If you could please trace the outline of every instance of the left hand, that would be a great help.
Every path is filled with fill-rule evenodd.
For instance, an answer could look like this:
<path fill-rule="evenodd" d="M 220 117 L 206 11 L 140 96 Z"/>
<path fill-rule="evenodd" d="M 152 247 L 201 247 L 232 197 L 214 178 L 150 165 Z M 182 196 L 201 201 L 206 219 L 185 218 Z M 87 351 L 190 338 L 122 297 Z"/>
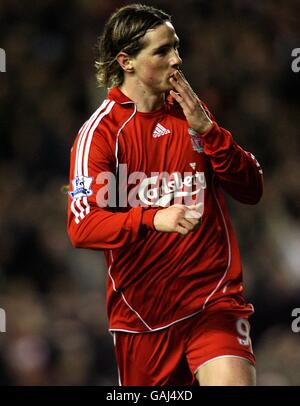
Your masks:
<path fill-rule="evenodd" d="M 169 91 L 171 95 L 181 106 L 184 114 L 190 127 L 200 134 L 207 132 L 211 128 L 213 124 L 211 119 L 210 119 L 201 105 L 200 100 L 194 92 L 181 71 L 176 71 L 173 77 L 170 78 L 170 82 L 174 90 Z"/>

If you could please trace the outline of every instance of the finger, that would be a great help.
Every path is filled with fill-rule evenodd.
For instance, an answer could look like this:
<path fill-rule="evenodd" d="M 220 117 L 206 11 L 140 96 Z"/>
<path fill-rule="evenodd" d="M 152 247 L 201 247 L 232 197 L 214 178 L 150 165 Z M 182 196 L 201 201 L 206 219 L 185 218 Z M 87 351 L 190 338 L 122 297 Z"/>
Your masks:
<path fill-rule="evenodd" d="M 171 77 L 169 80 L 171 84 L 172 85 L 174 90 L 181 94 L 182 92 L 183 94 L 183 87 L 177 80 L 176 81 L 174 77 Z"/>
<path fill-rule="evenodd" d="M 188 221 L 188 220 L 184 218 L 182 219 L 177 223 L 181 226 L 189 231 L 192 231 L 197 222 L 193 224 L 192 220 L 193 221 L 195 222 L 195 219 L 193 219 L 190 221 Z"/>
<path fill-rule="evenodd" d="M 180 94 L 183 98 L 185 96 L 189 98 L 194 102 L 198 101 L 197 100 L 197 99 L 191 88 L 188 83 L 183 80 L 179 77 L 178 79 L 173 77 L 171 77 L 170 80 L 170 82 L 175 90 L 180 93 Z"/>
<path fill-rule="evenodd" d="M 185 77 L 182 71 L 178 69 L 174 74 L 175 82 L 177 81 L 178 84 L 183 86 L 184 85 L 188 90 L 190 97 L 191 95 L 191 100 L 196 103 L 197 107 L 201 109 L 203 113 L 207 116 L 207 115 L 197 95 L 193 90 L 189 83 Z M 193 105 L 191 105 L 189 106 L 193 108 L 195 107 L 194 103 Z M 180 90 L 178 88 L 179 92 L 180 94 Z"/>
<path fill-rule="evenodd" d="M 184 102 L 184 100 L 182 96 L 178 93 L 173 90 L 170 90 L 170 94 L 181 106 Z"/>
<path fill-rule="evenodd" d="M 187 85 L 188 83 L 188 82 L 185 77 L 182 71 L 178 69 L 174 74 L 174 76 L 176 79 L 177 80 L 181 80 L 185 82 Z"/>
<path fill-rule="evenodd" d="M 187 210 L 185 214 L 185 219 L 186 219 L 194 225 L 192 231 L 193 232 L 197 231 L 200 226 L 202 223 L 202 215 L 197 211 L 191 210 Z"/>
<path fill-rule="evenodd" d="M 187 97 L 183 97 L 183 96 L 171 90 L 170 93 L 170 94 L 180 105 L 183 111 L 186 116 L 191 114 L 193 110 L 193 104 L 189 101 L 188 101 Z"/>
<path fill-rule="evenodd" d="M 174 77 L 178 84 L 186 88 L 186 91 L 190 97 L 190 100 L 192 100 L 193 104 L 189 106 L 193 109 L 194 109 L 195 105 L 199 108 L 199 105 L 202 110 L 202 107 L 199 99 L 197 95 L 193 90 L 191 86 L 185 77 L 182 71 L 180 70 L 179 70 L 175 72 Z"/>
<path fill-rule="evenodd" d="M 178 70 L 174 75 L 175 80 L 181 84 L 183 85 L 183 84 L 189 88 L 189 90 L 193 90 L 192 89 L 189 83 L 185 77 L 184 76 L 182 72 Z"/>
<path fill-rule="evenodd" d="M 170 207 L 181 208 L 185 208 L 185 205 L 184 204 L 180 204 L 176 203 L 177 204 L 174 204 Z"/>
<path fill-rule="evenodd" d="M 197 227 L 201 220 L 201 218 L 185 218 L 185 220 L 189 222 L 192 228 L 191 229 L 192 232 L 195 228 L 196 227 Z"/>
<path fill-rule="evenodd" d="M 196 210 L 200 208 L 203 204 L 204 203 L 200 202 L 199 203 L 191 205 L 185 206 L 187 209 L 192 210 Z"/>
<path fill-rule="evenodd" d="M 182 108 L 184 112 L 189 111 L 190 111 L 190 107 L 189 106 L 186 102 L 186 101 L 181 95 L 177 93 L 172 90 L 171 89 L 170 94 L 178 103 L 179 103 Z"/>
<path fill-rule="evenodd" d="M 200 202 L 194 205 L 186 206 L 185 217 L 186 218 L 201 218 L 201 214 L 200 211 L 204 203 Z"/>
<path fill-rule="evenodd" d="M 179 70 L 175 72 L 174 77 L 177 82 L 181 85 L 186 87 L 192 97 L 196 100 L 198 100 L 198 98 L 196 94 L 193 90 L 191 86 L 185 77 L 182 71 Z"/>
<path fill-rule="evenodd" d="M 177 98 L 176 98 L 171 89 L 171 95 L 181 104 L 182 108 L 184 108 L 183 103 L 185 103 L 185 105 L 189 112 L 195 111 L 195 107 L 198 108 L 198 101 L 187 87 L 188 86 L 182 85 L 172 78 L 171 77 L 170 82 L 177 93 Z M 178 98 L 178 94 L 179 92 L 179 97 L 181 97 L 181 99 Z"/>
<path fill-rule="evenodd" d="M 197 231 L 201 225 L 202 223 L 202 219 L 201 217 L 198 223 L 197 223 L 192 231 L 193 232 Z"/>
<path fill-rule="evenodd" d="M 176 232 L 178 232 L 181 236 L 185 236 L 190 232 L 187 229 L 179 225 L 178 224 L 176 228 Z"/>
<path fill-rule="evenodd" d="M 187 210 L 185 213 L 184 218 L 190 221 L 193 219 L 200 221 L 198 220 L 201 218 L 201 214 L 198 211 L 194 210 Z"/>

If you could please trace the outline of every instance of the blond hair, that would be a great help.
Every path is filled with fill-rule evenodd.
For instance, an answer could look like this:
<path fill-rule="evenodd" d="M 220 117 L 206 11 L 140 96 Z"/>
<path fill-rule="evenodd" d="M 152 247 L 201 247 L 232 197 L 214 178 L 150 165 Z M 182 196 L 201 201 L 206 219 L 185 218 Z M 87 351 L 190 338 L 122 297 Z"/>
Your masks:
<path fill-rule="evenodd" d="M 95 62 L 97 83 L 101 87 L 108 87 L 119 86 L 123 83 L 124 77 L 124 72 L 116 59 L 117 55 L 122 51 L 126 52 L 129 56 L 135 56 L 144 48 L 145 44 L 143 38 L 147 31 L 156 27 L 172 19 L 169 15 L 162 11 L 153 7 L 140 4 L 132 4 L 121 8 L 114 12 L 106 23 L 102 34 L 98 42 L 98 48 L 99 56 Z"/>

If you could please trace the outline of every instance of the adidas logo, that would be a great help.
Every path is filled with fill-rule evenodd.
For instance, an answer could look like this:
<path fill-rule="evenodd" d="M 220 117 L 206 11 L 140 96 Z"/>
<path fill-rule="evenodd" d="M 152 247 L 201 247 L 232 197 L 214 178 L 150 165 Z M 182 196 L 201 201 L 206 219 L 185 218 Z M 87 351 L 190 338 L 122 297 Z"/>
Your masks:
<path fill-rule="evenodd" d="M 156 138 L 163 136 L 163 135 L 168 134 L 171 132 L 169 129 L 167 129 L 160 124 L 158 122 L 153 132 L 153 137 Z"/>

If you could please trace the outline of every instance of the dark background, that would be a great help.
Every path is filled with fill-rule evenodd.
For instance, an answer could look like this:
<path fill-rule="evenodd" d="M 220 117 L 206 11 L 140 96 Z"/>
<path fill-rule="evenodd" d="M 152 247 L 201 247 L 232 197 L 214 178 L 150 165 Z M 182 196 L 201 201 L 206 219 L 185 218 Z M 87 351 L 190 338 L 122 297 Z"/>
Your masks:
<path fill-rule="evenodd" d="M 0 47 L 6 50 L 6 73 L 0 73 L 0 305 L 6 311 L 7 333 L 0 333 L 0 384 L 27 385 L 116 385 L 117 381 L 112 339 L 108 332 L 105 305 L 106 270 L 101 252 L 73 249 L 66 234 L 66 195 L 61 192 L 62 185 L 68 183 L 69 151 L 78 130 L 105 97 L 105 92 L 97 89 L 94 74 L 95 44 L 107 18 L 117 7 L 130 3 L 125 1 L 83 0 L 62 1 L 54 0 L 32 1 L 0 0 Z M 254 154 L 264 169 L 265 189 L 263 198 L 257 206 L 245 206 L 228 199 L 241 250 L 247 298 L 254 304 L 256 312 L 252 320 L 252 336 L 258 364 L 258 385 L 300 385 L 300 335 L 291 331 L 292 310 L 300 305 L 300 182 L 299 91 L 300 75 L 291 71 L 292 49 L 300 46 L 300 1 L 261 1 L 241 0 L 219 1 L 162 1 L 145 2 L 170 12 L 181 43 L 182 67 L 193 88 L 208 105 L 221 126 L 230 130 L 239 144 Z"/>

